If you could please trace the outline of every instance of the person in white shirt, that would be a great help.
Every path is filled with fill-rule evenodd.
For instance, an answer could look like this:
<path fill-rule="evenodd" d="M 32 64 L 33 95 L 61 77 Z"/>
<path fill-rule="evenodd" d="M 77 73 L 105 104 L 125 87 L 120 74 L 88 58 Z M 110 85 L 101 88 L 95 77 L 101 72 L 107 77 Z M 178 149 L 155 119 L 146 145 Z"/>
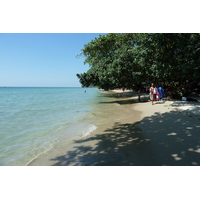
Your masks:
<path fill-rule="evenodd" d="M 153 101 L 157 100 L 156 99 L 157 89 L 152 82 L 150 89 L 149 88 L 150 92 L 150 100 L 152 101 L 152 105 L 154 105 Z"/>

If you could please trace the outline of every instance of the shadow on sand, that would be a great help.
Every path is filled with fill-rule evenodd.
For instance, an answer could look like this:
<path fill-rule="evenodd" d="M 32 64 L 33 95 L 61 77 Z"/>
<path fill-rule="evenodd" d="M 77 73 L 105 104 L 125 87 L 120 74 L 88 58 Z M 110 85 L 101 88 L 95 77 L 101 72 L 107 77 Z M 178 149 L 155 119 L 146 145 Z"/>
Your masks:
<path fill-rule="evenodd" d="M 111 104 L 115 103 L 122 104 L 132 104 L 137 103 L 139 102 L 138 95 L 137 93 L 132 93 L 134 92 L 130 93 L 129 95 L 121 93 L 111 93 L 103 94 L 99 96 L 100 98 L 103 97 L 104 99 L 105 100 L 105 96 L 108 100 L 108 101 L 100 101 L 99 104 Z M 141 103 L 150 101 L 149 100 L 149 95 L 145 93 L 141 93 L 140 102 Z M 112 99 L 114 100 L 111 100 Z"/>
<path fill-rule="evenodd" d="M 184 111 L 172 111 L 164 114 L 156 113 L 150 117 L 146 117 L 142 120 L 133 124 L 125 123 L 126 124 L 117 123 L 111 128 L 106 130 L 102 133 L 91 136 L 76 142 L 73 151 L 69 151 L 64 155 L 52 159 L 56 164 L 54 165 L 99 166 L 161 166 L 165 165 L 172 166 L 189 166 L 200 165 L 200 117 L 193 115 L 188 115 L 188 113 Z M 90 145 L 90 141 L 96 141 L 96 145 Z"/>

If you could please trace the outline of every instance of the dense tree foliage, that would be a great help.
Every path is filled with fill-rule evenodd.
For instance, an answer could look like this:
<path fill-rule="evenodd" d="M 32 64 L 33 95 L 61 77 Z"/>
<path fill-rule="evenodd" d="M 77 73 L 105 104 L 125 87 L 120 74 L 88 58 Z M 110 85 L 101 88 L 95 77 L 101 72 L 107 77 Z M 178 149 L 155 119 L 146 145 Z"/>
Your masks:
<path fill-rule="evenodd" d="M 125 88 L 141 87 L 143 82 L 169 82 L 174 81 L 179 82 L 180 85 L 184 85 L 187 80 L 198 81 L 200 78 L 200 34 L 183 34 L 179 33 L 163 34 L 147 34 L 131 33 L 117 34 L 110 33 L 96 38 L 84 46 L 81 53 L 85 58 L 85 63 L 89 64 L 90 68 L 87 72 L 77 75 L 83 87 L 96 86 L 103 89 L 109 89 L 126 87 Z"/>

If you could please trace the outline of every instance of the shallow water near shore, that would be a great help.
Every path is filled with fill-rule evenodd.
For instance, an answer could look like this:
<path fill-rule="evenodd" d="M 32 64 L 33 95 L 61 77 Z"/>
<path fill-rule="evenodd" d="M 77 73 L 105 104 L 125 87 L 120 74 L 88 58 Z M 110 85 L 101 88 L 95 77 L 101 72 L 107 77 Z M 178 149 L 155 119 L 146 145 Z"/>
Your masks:
<path fill-rule="evenodd" d="M 11 165 L 17 166 L 18 165 L 26 165 L 43 153 L 47 152 L 57 144 L 71 141 L 78 138 L 85 137 L 97 128 L 92 122 L 94 115 L 92 111 L 99 100 L 99 94 L 98 89 L 94 88 L 14 88 L 0 88 L 0 165 L 8 166 Z"/>
<path fill-rule="evenodd" d="M 96 148 L 103 148 L 102 151 L 103 151 L 110 147 L 110 143 L 106 140 L 102 139 L 107 135 L 107 130 L 111 128 L 116 126 L 116 124 L 123 124 L 131 123 L 140 119 L 140 112 L 134 110 L 134 106 L 130 105 L 128 100 L 129 98 L 117 94 L 111 91 L 107 92 L 102 92 L 98 92 L 97 97 L 95 101 L 95 105 L 91 111 L 87 116 L 87 119 L 82 121 L 81 124 L 73 124 L 65 129 L 64 132 L 68 132 L 70 134 L 77 131 L 77 128 L 81 128 L 80 129 L 79 133 L 81 133 L 80 137 L 75 137 L 70 140 L 66 140 L 64 139 L 58 143 L 55 144 L 54 147 L 47 152 L 39 156 L 27 165 L 36 166 L 49 166 L 56 165 L 61 166 L 65 165 L 76 166 L 98 165 L 102 162 L 101 157 L 95 156 Z M 109 161 L 117 158 L 113 157 L 113 153 L 106 155 L 106 157 Z M 115 152 L 115 156 L 121 157 L 122 154 L 120 152 L 119 155 Z M 67 134 L 62 134 L 62 139 L 65 135 Z M 88 154 L 88 157 L 83 155 Z M 97 152 L 96 155 L 100 155 Z M 91 124 L 88 126 L 89 122 Z M 116 133 L 116 137 L 118 136 Z"/>

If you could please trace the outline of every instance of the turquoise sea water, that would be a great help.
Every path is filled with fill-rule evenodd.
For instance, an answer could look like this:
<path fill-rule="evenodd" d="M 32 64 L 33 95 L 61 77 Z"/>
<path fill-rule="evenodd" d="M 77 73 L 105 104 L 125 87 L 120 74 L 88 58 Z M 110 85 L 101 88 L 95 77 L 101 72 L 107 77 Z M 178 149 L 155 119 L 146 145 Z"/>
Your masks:
<path fill-rule="evenodd" d="M 79 137 L 84 137 L 96 128 L 89 120 L 90 116 L 95 105 L 98 100 L 98 89 L 94 88 L 21 88 L 9 87 L 7 88 L 0 88 L 0 165 L 26 165 L 42 153 L 49 150 L 56 144 L 63 141 L 69 141 Z"/>

